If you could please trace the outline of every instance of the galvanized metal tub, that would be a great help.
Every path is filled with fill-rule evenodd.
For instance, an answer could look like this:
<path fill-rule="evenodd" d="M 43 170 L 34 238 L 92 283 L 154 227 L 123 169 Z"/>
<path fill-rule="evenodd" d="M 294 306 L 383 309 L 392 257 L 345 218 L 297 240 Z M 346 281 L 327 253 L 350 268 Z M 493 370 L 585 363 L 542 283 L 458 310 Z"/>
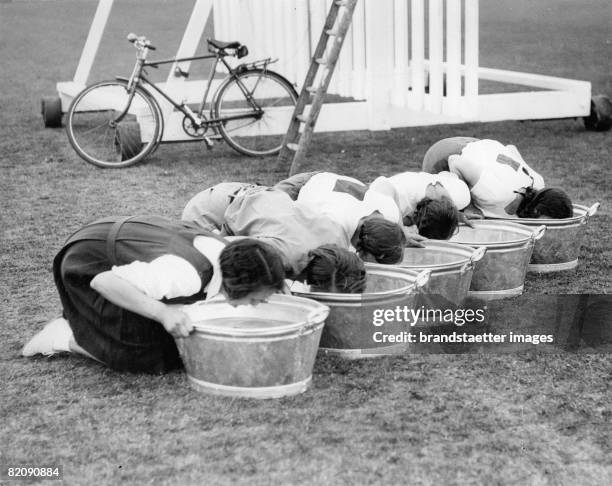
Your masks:
<path fill-rule="evenodd" d="M 535 245 L 528 268 L 528 272 L 546 273 L 570 270 L 577 267 L 580 250 L 584 236 L 584 227 L 590 218 L 596 214 L 600 204 L 596 203 L 589 207 L 573 204 L 573 216 L 569 218 L 557 219 L 540 218 L 536 219 L 526 218 L 507 220 L 502 220 L 515 222 L 533 228 L 544 224 L 547 229 L 545 235 Z"/>
<path fill-rule="evenodd" d="M 272 295 L 266 303 L 233 307 L 223 300 L 197 303 L 182 307 L 195 324 L 195 330 L 188 338 L 175 339 L 191 385 L 197 390 L 212 394 L 252 398 L 273 398 L 298 394 L 306 391 L 312 381 L 312 371 L 324 322 L 329 312 L 328 306 L 312 300 L 288 295 Z"/>
<path fill-rule="evenodd" d="M 470 296 L 485 300 L 505 298 L 522 294 L 524 286 L 525 277 L 535 241 L 541 239 L 547 229 L 543 224 L 535 229 L 514 223 L 502 221 L 479 220 L 473 222 L 474 228 L 461 225 L 458 233 L 451 238 L 451 242 L 467 245 L 475 248 L 483 246 L 487 248 L 486 254 L 475 266 L 469 293 Z"/>
<path fill-rule="evenodd" d="M 426 241 L 423 248 L 409 247 L 405 248 L 403 260 L 395 266 L 415 271 L 422 270 L 431 270 L 430 280 L 422 289 L 423 305 L 429 308 L 438 308 L 457 307 L 461 305 L 467 296 L 471 282 L 475 264 L 483 258 L 486 252 L 486 247 L 472 248 L 464 245 L 439 241 Z"/>
<path fill-rule="evenodd" d="M 367 272 L 367 287 L 364 293 L 358 294 L 294 291 L 294 295 L 310 298 L 329 306 L 330 310 L 321 338 L 320 347 L 324 353 L 351 359 L 356 359 L 404 353 L 408 346 L 408 342 L 377 342 L 374 333 L 383 331 L 387 335 L 406 337 L 402 333 L 411 330 L 406 322 L 393 322 L 377 328 L 373 323 L 374 311 L 381 309 L 393 309 L 397 306 L 411 308 L 415 307 L 417 294 L 427 284 L 431 272 L 427 270 L 420 272 L 387 265 L 366 264 Z"/>

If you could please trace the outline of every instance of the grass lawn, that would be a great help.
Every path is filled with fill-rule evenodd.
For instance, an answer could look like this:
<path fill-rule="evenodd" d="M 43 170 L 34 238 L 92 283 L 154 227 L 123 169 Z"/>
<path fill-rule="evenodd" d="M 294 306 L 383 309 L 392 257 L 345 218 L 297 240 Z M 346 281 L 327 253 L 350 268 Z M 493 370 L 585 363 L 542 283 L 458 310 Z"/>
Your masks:
<path fill-rule="evenodd" d="M 39 97 L 54 93 L 55 81 L 71 80 L 96 1 L 0 1 L 0 107 L 1 224 L 0 337 L 1 390 L 0 464 L 62 464 L 66 484 L 469 484 L 596 485 L 612 483 L 612 407 L 610 354 L 585 352 L 525 353 L 501 355 L 414 355 L 353 362 L 320 356 L 315 363 L 313 389 L 299 396 L 267 402 L 202 396 L 188 388 L 184 372 L 153 376 L 115 373 L 89 361 L 72 357 L 22 359 L 19 349 L 47 320 L 61 312 L 51 273 L 51 260 L 67 236 L 85 222 L 111 214 L 147 213 L 178 217 L 186 201 L 196 192 L 217 182 L 239 180 L 272 183 L 285 176 L 269 159 L 246 159 L 220 143 L 210 152 L 201 144 L 163 145 L 146 163 L 123 170 L 100 170 L 78 159 L 62 130 L 42 128 Z M 610 133 L 586 132 L 580 121 L 560 120 L 544 122 L 506 122 L 315 135 L 309 163 L 313 169 L 326 169 L 368 180 L 378 175 L 417 169 L 427 148 L 438 139 L 461 134 L 516 144 L 527 161 L 553 186 L 563 186 L 574 201 L 584 204 L 603 203 L 598 215 L 588 223 L 578 270 L 558 275 L 527 276 L 526 294 L 611 293 L 610 276 L 611 185 L 609 172 L 612 146 Z M 546 0 L 542 2 L 489 0 L 481 3 L 481 65 L 591 80 L 594 93 L 612 94 L 612 78 L 609 60 L 612 14 L 608 0 Z M 167 19 L 178 16 L 177 26 L 185 25 L 190 6 L 180 13 L 175 1 L 119 1 L 91 81 L 129 72 L 134 52 L 124 39 L 127 32 L 147 33 L 162 47 L 158 56 L 172 55 L 181 33 Z"/>

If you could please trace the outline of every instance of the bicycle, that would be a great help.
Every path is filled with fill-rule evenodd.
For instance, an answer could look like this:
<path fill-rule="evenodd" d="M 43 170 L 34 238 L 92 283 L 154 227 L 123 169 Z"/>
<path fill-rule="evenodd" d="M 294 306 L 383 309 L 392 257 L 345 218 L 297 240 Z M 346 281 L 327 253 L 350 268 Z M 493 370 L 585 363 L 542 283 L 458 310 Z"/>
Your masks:
<path fill-rule="evenodd" d="M 210 149 L 213 139 L 224 140 L 236 151 L 249 156 L 273 155 L 280 151 L 284 134 L 260 136 L 262 126 L 283 123 L 288 126 L 298 96 L 294 87 L 286 78 L 268 69 L 268 65 L 276 61 L 270 58 L 231 67 L 225 58 L 229 56 L 241 58 L 248 54 L 247 47 L 238 42 L 224 42 L 207 38 L 209 54 L 191 57 L 147 61 L 148 52 L 156 49 L 147 38 L 130 33 L 127 38 L 137 49 L 136 62 L 130 78 L 119 77 L 111 81 L 104 81 L 91 85 L 76 95 L 67 112 L 66 129 L 70 143 L 80 157 L 97 166 L 111 168 L 126 167 L 138 163 L 155 151 L 161 142 L 164 131 L 164 115 L 157 100 L 148 88 L 153 89 L 183 114 L 182 128 L 187 135 L 195 140 L 202 140 Z M 196 113 L 184 102 L 178 103 L 147 78 L 144 68 L 177 62 L 210 59 L 214 59 L 201 103 Z M 204 111 L 219 62 L 229 71 L 212 96 L 207 117 Z M 175 75 L 187 77 L 187 73 L 176 67 Z M 213 132 L 213 136 L 206 136 L 209 129 Z"/>

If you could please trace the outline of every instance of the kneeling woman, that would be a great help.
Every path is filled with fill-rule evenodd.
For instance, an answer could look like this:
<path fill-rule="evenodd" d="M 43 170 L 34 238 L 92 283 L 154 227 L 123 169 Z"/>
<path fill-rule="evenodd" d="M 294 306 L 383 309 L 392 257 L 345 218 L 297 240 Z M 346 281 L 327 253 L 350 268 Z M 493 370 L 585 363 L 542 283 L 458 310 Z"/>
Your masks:
<path fill-rule="evenodd" d="M 454 233 L 460 221 L 467 222 L 460 211 L 470 204 L 470 194 L 468 186 L 454 174 L 447 172 L 432 174 L 424 172 L 404 172 L 388 177 L 379 177 L 370 184 L 370 189 L 387 195 L 394 199 L 403 217 L 403 225 L 408 226 L 415 225 L 420 235 L 426 238 L 444 240 L 449 239 Z"/>
<path fill-rule="evenodd" d="M 369 190 L 367 186 L 357 179 L 328 172 L 298 174 L 278 183 L 275 187 L 286 192 L 300 204 L 308 207 L 313 211 L 328 218 L 340 227 L 354 248 L 364 260 L 390 264 L 397 263 L 402 260 L 404 248 L 408 244 L 420 246 L 416 241 L 409 241 L 403 231 L 401 214 L 394 200 L 385 194 Z"/>
<path fill-rule="evenodd" d="M 428 150 L 423 161 L 423 170 L 432 173 L 448 170 L 458 175 L 468 186 L 470 190 L 472 210 L 478 215 L 493 218 L 549 218 L 558 219 L 571 217 L 573 213 L 571 200 L 563 190 L 556 188 L 546 188 L 542 176 L 528 166 L 515 146 L 511 145 L 506 146 L 494 140 L 481 140 L 464 137 L 454 137 L 439 141 Z"/>
<path fill-rule="evenodd" d="M 231 202 L 239 196 L 249 190 L 257 186 L 249 183 L 235 182 L 222 182 L 198 193 L 188 201 L 182 213 L 181 220 L 192 222 L 203 228 L 214 232 L 219 233 L 224 222 L 224 214 Z"/>
<path fill-rule="evenodd" d="M 357 293 L 363 291 L 365 284 L 365 266 L 358 256 L 348 250 L 350 243 L 339 226 L 327 218 L 292 200 L 285 192 L 265 187 L 251 187 L 232 197 L 223 196 L 223 204 L 218 204 L 218 196 L 225 192 L 226 185 L 217 185 L 200 193 L 190 200 L 183 213 L 183 219 L 208 226 L 213 226 L 223 234 L 250 237 L 266 242 L 275 249 L 282 258 L 288 278 L 307 282 L 313 290 L 326 292 Z M 224 204 L 226 210 L 220 211 Z"/>
<path fill-rule="evenodd" d="M 265 243 L 244 239 L 228 243 L 223 239 L 192 224 L 152 216 L 100 220 L 83 227 L 71 236 L 55 258 L 53 264 L 54 278 L 63 308 L 63 317 L 49 323 L 24 346 L 22 353 L 25 357 L 40 354 L 48 355 L 63 351 L 79 353 L 95 359 L 116 370 L 155 372 L 163 372 L 182 366 L 174 338 L 186 337 L 193 330 L 193 324 L 185 313 L 169 303 L 190 303 L 221 292 L 235 305 L 262 302 L 273 293 L 282 290 L 284 283 L 283 262 L 275 250 Z"/>

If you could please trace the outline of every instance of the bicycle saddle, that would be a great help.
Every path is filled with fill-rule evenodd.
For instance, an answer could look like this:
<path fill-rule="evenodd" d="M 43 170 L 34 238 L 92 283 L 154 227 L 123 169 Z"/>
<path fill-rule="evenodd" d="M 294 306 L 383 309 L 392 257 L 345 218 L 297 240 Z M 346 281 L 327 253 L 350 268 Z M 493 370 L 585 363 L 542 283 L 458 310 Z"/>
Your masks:
<path fill-rule="evenodd" d="M 225 42 L 213 39 L 207 39 L 208 44 L 209 44 L 218 49 L 236 49 L 241 46 L 240 42 L 236 41 L 229 42 Z"/>

